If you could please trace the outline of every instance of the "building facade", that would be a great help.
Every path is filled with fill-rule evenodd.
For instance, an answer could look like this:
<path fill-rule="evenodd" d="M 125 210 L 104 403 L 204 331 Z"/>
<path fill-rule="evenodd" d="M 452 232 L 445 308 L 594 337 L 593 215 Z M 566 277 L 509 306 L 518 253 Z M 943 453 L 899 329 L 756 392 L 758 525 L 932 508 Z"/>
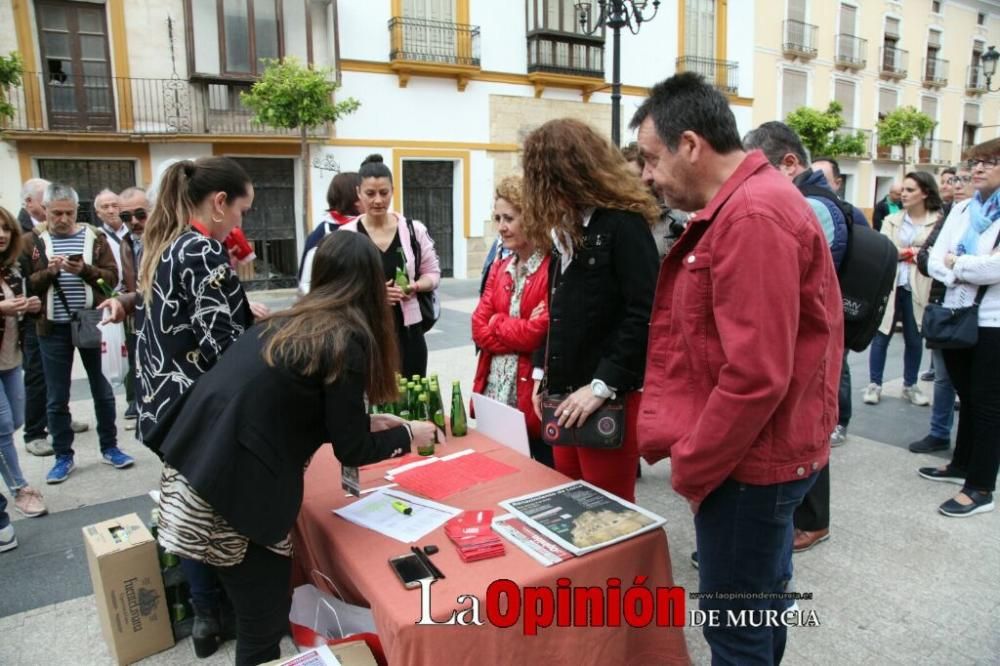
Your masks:
<path fill-rule="evenodd" d="M 16 211 L 21 181 L 36 176 L 67 182 L 80 190 L 84 216 L 97 191 L 149 185 L 170 160 L 224 154 L 238 159 L 253 177 L 258 198 L 245 224 L 259 259 L 241 275 L 253 289 L 292 286 L 305 231 L 300 223 L 302 187 L 308 187 L 310 220 L 317 220 L 326 206 L 325 191 L 336 170 L 355 170 L 367 154 L 380 152 L 396 177 L 394 208 L 429 224 L 447 275 L 476 276 L 493 231 L 489 223 L 494 181 L 516 169 L 520 142 L 526 133 L 552 117 L 577 116 L 610 136 L 612 51 L 611 30 L 581 26 L 575 2 L 566 0 L 171 0 L 0 0 L 0 52 L 19 51 L 25 62 L 24 83 L 10 92 L 17 115 L 4 127 L 0 166 L 9 177 L 0 184 L 0 204 Z M 650 85 L 681 70 L 699 71 L 727 94 L 742 132 L 751 129 L 754 82 L 754 0 L 665 0 L 655 18 L 634 35 L 624 28 L 621 39 L 622 121 L 625 126 Z M 334 71 L 343 85 L 338 95 L 360 99 L 362 108 L 333 127 L 314 128 L 303 183 L 297 135 L 255 124 L 238 97 L 262 71 L 264 59 L 290 55 Z"/>
<path fill-rule="evenodd" d="M 783 0 L 773 3 L 773 11 L 756 15 L 754 127 L 768 120 L 782 119 L 801 105 L 824 110 L 833 99 L 842 105 L 846 132 L 863 132 L 866 148 L 861 154 L 837 156 L 846 177 L 844 196 L 868 212 L 906 168 L 932 171 L 958 162 L 965 147 L 1000 135 L 1000 107 L 995 94 L 988 93 L 979 58 L 994 41 L 1000 28 L 1000 2 L 972 0 Z M 900 147 L 878 147 L 876 124 L 882 116 L 901 106 L 914 106 L 938 122 L 931 135 L 914 143 L 904 166 Z"/>

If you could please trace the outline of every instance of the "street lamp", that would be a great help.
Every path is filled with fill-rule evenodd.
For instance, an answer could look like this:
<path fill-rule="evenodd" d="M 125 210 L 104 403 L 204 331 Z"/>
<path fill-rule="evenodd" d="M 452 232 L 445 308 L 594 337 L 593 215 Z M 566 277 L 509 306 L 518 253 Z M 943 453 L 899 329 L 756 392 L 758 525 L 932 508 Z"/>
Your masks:
<path fill-rule="evenodd" d="M 980 57 L 982 70 L 986 83 L 986 88 L 988 92 L 996 92 L 999 88 L 995 90 L 990 88 L 991 80 L 996 73 L 997 63 L 1000 58 L 1000 52 L 997 51 L 994 46 L 989 46 L 986 53 Z"/>
<path fill-rule="evenodd" d="M 638 34 L 642 23 L 650 21 L 656 16 L 661 0 L 652 0 L 652 12 L 649 16 L 645 15 L 648 0 L 596 0 L 598 7 L 596 18 L 592 22 L 594 0 L 575 3 L 581 30 L 588 35 L 594 34 L 602 25 L 613 29 L 612 118 L 612 142 L 616 147 L 620 146 L 621 85 L 620 64 L 620 30 L 626 26 L 632 34 Z M 1000 52 L 995 56 L 1000 57 Z"/>

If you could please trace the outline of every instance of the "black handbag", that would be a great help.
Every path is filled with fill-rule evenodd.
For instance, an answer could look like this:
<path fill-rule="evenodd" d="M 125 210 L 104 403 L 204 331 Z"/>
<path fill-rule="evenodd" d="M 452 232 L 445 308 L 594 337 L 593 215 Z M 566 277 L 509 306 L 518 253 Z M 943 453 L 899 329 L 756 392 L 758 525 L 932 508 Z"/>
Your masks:
<path fill-rule="evenodd" d="M 98 324 L 103 320 L 103 313 L 96 309 L 84 309 L 73 312 L 70 308 L 67 299 L 56 278 L 52 285 L 67 312 L 71 313 L 70 329 L 72 345 L 80 349 L 98 349 L 102 347 L 103 336 Z"/>
<path fill-rule="evenodd" d="M 569 396 L 565 394 L 551 394 L 545 393 L 542 397 L 542 438 L 549 446 L 573 446 L 583 448 L 606 449 L 616 449 L 622 447 L 625 422 L 624 398 L 618 397 L 609 399 L 596 411 L 589 416 L 582 426 L 570 428 L 559 426 L 558 419 L 555 415 L 555 409 Z"/>
<path fill-rule="evenodd" d="M 949 308 L 940 303 L 929 303 L 926 307 L 922 318 L 921 332 L 929 349 L 967 349 L 975 346 L 978 341 L 978 311 L 983 298 L 990 285 L 981 285 L 977 291 L 976 298 L 971 306 L 959 308 Z M 994 244 L 994 250 L 1000 243 L 1000 234 Z"/>
<path fill-rule="evenodd" d="M 434 326 L 440 315 L 440 303 L 436 289 L 429 292 L 418 292 L 417 297 L 420 308 L 422 319 L 421 325 L 424 332 L 428 331 Z M 420 279 L 421 252 L 420 245 L 416 238 L 416 233 L 412 222 L 409 218 L 405 218 L 410 236 L 410 241 L 414 259 L 414 281 Z"/>
<path fill-rule="evenodd" d="M 922 319 L 922 334 L 929 349 L 967 349 L 975 346 L 978 341 L 978 313 L 980 304 L 988 286 L 984 285 L 980 287 L 973 305 L 960 308 L 949 308 L 937 303 L 931 303 L 926 306 Z"/>

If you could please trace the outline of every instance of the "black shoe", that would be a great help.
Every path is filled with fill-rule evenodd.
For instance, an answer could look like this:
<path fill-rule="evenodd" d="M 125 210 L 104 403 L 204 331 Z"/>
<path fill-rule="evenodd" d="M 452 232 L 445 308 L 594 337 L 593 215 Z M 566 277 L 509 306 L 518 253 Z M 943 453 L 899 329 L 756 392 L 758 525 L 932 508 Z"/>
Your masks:
<path fill-rule="evenodd" d="M 992 493 L 963 489 L 963 493 L 967 495 L 973 502 L 968 505 L 963 505 L 953 498 L 943 503 L 939 508 L 941 514 L 951 517 L 965 517 L 981 513 L 992 511 L 995 507 Z"/>
<path fill-rule="evenodd" d="M 198 658 L 207 658 L 217 651 L 222 641 L 221 635 L 222 631 L 220 619 L 219 609 L 209 610 L 200 608 L 192 602 L 195 613 L 194 623 L 191 632 L 192 641 L 195 653 Z"/>
<path fill-rule="evenodd" d="M 910 443 L 908 447 L 910 452 L 919 453 L 929 453 L 939 451 L 947 451 L 950 447 L 950 440 L 946 438 L 940 438 L 929 435 L 920 440 Z"/>
<path fill-rule="evenodd" d="M 925 467 L 919 468 L 918 473 L 923 478 L 934 481 L 939 481 L 957 484 L 958 485 L 964 485 L 965 479 L 965 474 L 959 471 L 954 470 L 949 466 L 942 470 L 936 467 Z"/>
<path fill-rule="evenodd" d="M 919 380 L 926 382 L 933 382 L 935 379 L 935 372 L 932 370 L 928 370 L 920 375 Z"/>
<path fill-rule="evenodd" d="M 138 412 L 137 405 L 134 401 L 130 403 L 125 412 L 124 417 L 127 420 L 135 420 L 138 416 Z"/>
<path fill-rule="evenodd" d="M 691 555 L 690 560 L 692 565 L 695 569 L 699 569 L 698 552 L 694 551 Z"/>

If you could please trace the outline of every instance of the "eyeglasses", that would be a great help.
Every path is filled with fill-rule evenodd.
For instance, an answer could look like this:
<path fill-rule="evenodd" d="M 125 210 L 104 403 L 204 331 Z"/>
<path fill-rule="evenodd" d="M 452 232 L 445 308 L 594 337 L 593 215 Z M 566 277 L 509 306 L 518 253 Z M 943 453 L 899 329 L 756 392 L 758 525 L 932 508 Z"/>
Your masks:
<path fill-rule="evenodd" d="M 972 179 L 971 176 L 956 176 L 949 178 L 946 182 L 951 185 L 956 186 L 971 183 Z"/>
<path fill-rule="evenodd" d="M 146 210 L 140 208 L 133 211 L 124 211 L 119 213 L 119 217 L 123 222 L 127 223 L 131 222 L 133 217 L 139 222 L 143 222 L 148 218 L 148 214 Z"/>
<path fill-rule="evenodd" d="M 992 158 L 988 159 L 970 159 L 965 163 L 970 170 L 981 164 L 985 170 L 994 169 L 1000 161 L 996 158 Z"/>

